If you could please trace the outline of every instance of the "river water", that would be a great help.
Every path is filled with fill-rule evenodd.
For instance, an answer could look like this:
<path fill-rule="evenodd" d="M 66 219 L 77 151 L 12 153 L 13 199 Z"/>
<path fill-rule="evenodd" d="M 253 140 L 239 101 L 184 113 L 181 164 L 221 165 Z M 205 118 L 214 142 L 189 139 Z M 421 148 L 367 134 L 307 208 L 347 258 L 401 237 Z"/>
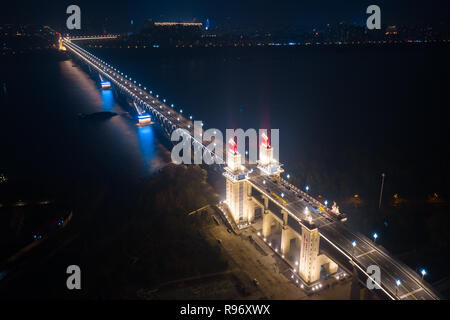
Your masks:
<path fill-rule="evenodd" d="M 134 121 L 129 119 L 126 113 L 130 111 L 127 105 L 119 105 L 115 99 L 112 90 L 99 90 L 99 80 L 89 75 L 70 60 L 63 61 L 30 59 L 7 68 L 5 76 L 6 90 L 2 98 L 1 136 L 2 158 L 0 171 L 4 171 L 12 181 L 54 180 L 66 184 L 71 181 L 82 180 L 88 177 L 106 181 L 118 179 L 134 179 L 151 173 L 165 165 L 162 155 L 166 152 L 153 126 L 137 128 Z M 101 111 L 112 111 L 119 115 L 106 120 L 80 120 L 78 113 L 88 114 Z"/>

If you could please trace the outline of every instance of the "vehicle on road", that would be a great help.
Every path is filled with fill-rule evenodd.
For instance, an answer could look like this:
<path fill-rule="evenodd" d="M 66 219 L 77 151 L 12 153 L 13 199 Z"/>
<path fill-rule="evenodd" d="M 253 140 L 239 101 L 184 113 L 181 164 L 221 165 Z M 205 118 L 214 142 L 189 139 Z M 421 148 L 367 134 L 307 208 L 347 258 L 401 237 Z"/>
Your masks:
<path fill-rule="evenodd" d="M 272 192 L 272 196 L 274 196 L 274 197 L 285 205 L 287 204 L 287 202 L 279 196 L 276 194 Z"/>

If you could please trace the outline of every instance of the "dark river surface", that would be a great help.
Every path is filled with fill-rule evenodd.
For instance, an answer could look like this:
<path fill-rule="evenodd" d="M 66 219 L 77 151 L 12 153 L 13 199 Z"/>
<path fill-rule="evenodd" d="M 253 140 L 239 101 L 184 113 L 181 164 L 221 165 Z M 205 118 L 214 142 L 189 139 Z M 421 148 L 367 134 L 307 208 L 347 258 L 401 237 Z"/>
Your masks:
<path fill-rule="evenodd" d="M 90 49 L 97 55 L 166 99 L 169 103 L 200 120 L 209 128 L 276 128 L 280 129 L 280 161 L 285 164 L 286 172 L 294 173 L 302 186 L 308 184 L 331 199 L 338 199 L 354 193 L 369 195 L 378 192 L 381 171 L 388 175 L 387 192 L 420 196 L 430 192 L 447 192 L 449 181 L 442 181 L 443 170 L 448 171 L 445 161 L 447 121 L 442 115 L 449 103 L 446 77 L 449 71 L 448 48 L 419 47 L 325 48 L 289 48 L 173 49 Z"/>
<path fill-rule="evenodd" d="M 98 80 L 90 76 L 69 60 L 61 61 L 46 59 L 42 62 L 36 59 L 15 65 L 12 69 L 7 69 L 6 94 L 3 98 L 6 103 L 2 107 L 1 128 L 2 168 L 12 181 L 16 179 L 26 181 L 44 179 L 59 179 L 68 181 L 93 177 L 107 181 L 111 179 L 134 179 L 152 172 L 165 164 L 159 156 L 164 150 L 156 135 L 154 126 L 138 128 L 133 120 L 129 119 L 126 113 L 130 111 L 125 103 L 122 107 L 117 103 L 111 90 L 100 90 Z M 89 114 L 101 111 L 112 111 L 119 115 L 106 120 L 82 120 L 78 118 L 79 113 Z"/>
<path fill-rule="evenodd" d="M 280 159 L 298 186 L 310 185 L 313 194 L 321 193 L 329 200 L 342 200 L 357 194 L 376 206 L 379 193 L 381 172 L 386 172 L 385 194 L 389 199 L 395 192 L 409 199 L 420 198 L 436 193 L 447 199 L 449 194 L 448 141 L 448 120 L 443 113 L 449 106 L 448 83 L 449 65 L 447 48 L 427 46 L 401 47 L 344 48 L 295 48 L 109 49 L 87 48 L 92 52 L 166 99 L 168 103 L 204 122 L 206 128 L 280 128 Z M 70 60 L 25 58 L 2 65 L 1 86 L 0 149 L 0 171 L 17 184 L 34 186 L 48 180 L 60 182 L 70 194 L 72 184 L 80 184 L 95 180 L 105 183 L 126 183 L 151 174 L 168 163 L 167 142 L 156 126 L 140 128 L 125 114 L 130 111 L 126 104 L 119 104 L 110 90 L 100 90 L 98 78 L 88 74 Z M 85 121 L 78 118 L 78 113 L 92 113 L 111 110 L 119 115 L 103 121 Z"/>

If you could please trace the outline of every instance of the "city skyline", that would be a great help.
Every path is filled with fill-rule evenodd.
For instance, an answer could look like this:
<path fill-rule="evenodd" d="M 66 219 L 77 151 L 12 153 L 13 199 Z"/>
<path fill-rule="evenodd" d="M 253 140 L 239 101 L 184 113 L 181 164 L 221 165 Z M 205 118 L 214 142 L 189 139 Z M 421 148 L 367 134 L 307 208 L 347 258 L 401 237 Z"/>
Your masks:
<path fill-rule="evenodd" d="M 82 28 L 100 31 L 105 26 L 113 32 L 129 29 L 130 25 L 141 25 L 148 19 L 168 21 L 195 21 L 204 22 L 209 18 L 213 26 L 226 29 L 261 30 L 267 29 L 294 28 L 306 30 L 344 21 L 349 24 L 364 25 L 367 18 L 366 9 L 372 2 L 365 4 L 358 1 L 347 1 L 343 3 L 337 3 L 333 1 L 320 1 L 316 2 L 304 1 L 248 1 L 243 3 L 235 1 L 229 1 L 225 3 L 204 1 L 189 2 L 177 1 L 166 4 L 157 2 L 139 2 L 127 3 L 101 0 L 96 2 L 84 1 L 78 1 L 77 5 L 81 8 L 82 16 Z M 415 1 L 396 1 L 379 1 L 375 4 L 381 7 L 382 25 L 426 25 L 446 22 L 447 2 L 438 0 L 433 2 Z M 9 2 L 0 13 L 1 23 L 32 24 L 52 25 L 56 28 L 63 29 L 67 16 L 64 12 L 70 3 L 61 2 L 53 3 L 38 3 L 30 1 Z"/>

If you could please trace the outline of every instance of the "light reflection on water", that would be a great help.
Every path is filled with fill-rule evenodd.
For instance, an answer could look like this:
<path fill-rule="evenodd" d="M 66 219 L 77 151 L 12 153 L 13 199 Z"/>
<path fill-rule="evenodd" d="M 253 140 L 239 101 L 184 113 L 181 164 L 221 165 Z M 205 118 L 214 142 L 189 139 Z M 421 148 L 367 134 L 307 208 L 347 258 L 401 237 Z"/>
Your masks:
<path fill-rule="evenodd" d="M 113 91 L 111 90 L 102 90 L 101 93 L 102 103 L 102 107 L 103 111 L 112 111 L 114 107 L 115 102 L 114 100 Z"/>
<path fill-rule="evenodd" d="M 142 156 L 145 162 L 145 167 L 149 167 L 152 161 L 154 160 L 155 156 L 156 147 L 155 145 L 154 128 L 151 126 L 147 126 L 145 127 L 141 127 L 137 128 L 138 132 L 138 134 L 139 144 Z"/>
<path fill-rule="evenodd" d="M 154 131 L 155 127 L 151 126 L 145 127 L 136 127 L 136 120 L 127 115 L 131 110 L 127 103 L 121 103 L 115 99 L 113 89 L 101 90 L 97 84 L 97 76 L 90 76 L 79 66 L 73 67 L 73 62 L 69 60 L 61 63 L 61 71 L 66 84 L 65 89 L 70 100 L 74 100 L 78 110 L 71 110 L 73 114 L 82 113 L 90 114 L 101 111 L 115 112 L 119 114 L 110 119 L 99 122 L 83 121 L 85 125 L 78 127 L 83 130 L 79 134 L 86 137 L 83 139 L 86 146 L 95 145 L 94 154 L 89 157 L 102 158 L 108 155 L 108 167 L 117 172 L 117 167 L 126 169 L 121 171 L 128 175 L 145 175 L 153 172 L 166 165 L 163 154 L 168 151 L 161 144 Z M 72 119 L 79 121 L 76 117 Z"/>

